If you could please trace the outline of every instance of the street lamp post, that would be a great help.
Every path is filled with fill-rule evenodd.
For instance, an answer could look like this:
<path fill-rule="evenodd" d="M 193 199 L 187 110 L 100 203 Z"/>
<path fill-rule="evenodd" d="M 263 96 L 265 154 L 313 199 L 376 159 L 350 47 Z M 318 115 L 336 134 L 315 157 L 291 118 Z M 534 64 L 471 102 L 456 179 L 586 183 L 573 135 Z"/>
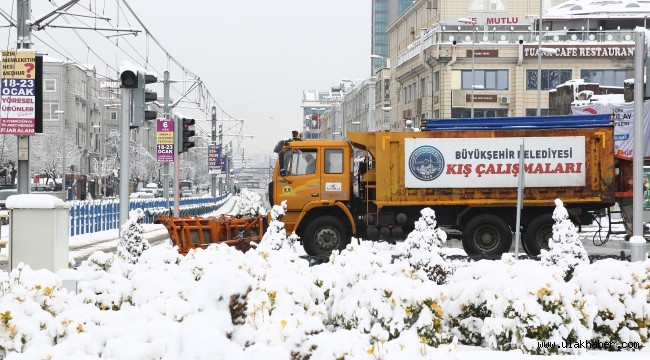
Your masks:
<path fill-rule="evenodd" d="M 483 90 L 485 87 L 482 85 L 477 85 L 473 84 L 471 90 L 471 118 L 473 118 L 475 117 L 474 108 L 474 90 Z"/>
<path fill-rule="evenodd" d="M 65 112 L 61 110 L 58 110 L 54 112 L 57 114 L 59 118 L 62 140 L 62 188 L 63 200 L 65 201 L 67 200 L 66 177 L 66 142 L 65 121 L 64 114 Z"/>
<path fill-rule="evenodd" d="M 464 18 L 459 18 L 459 22 L 466 24 L 472 24 L 472 46 L 471 53 L 472 51 L 471 64 L 471 74 L 472 78 L 471 91 L 471 118 L 475 118 L 474 107 L 474 92 L 475 88 L 477 89 L 481 89 L 485 88 L 481 85 L 476 85 L 475 82 L 475 26 L 476 22 L 474 19 Z"/>
<path fill-rule="evenodd" d="M 386 62 L 386 57 L 381 55 L 375 54 L 371 54 L 370 57 L 374 59 L 381 59 L 381 68 L 388 67 L 387 60 Z"/>
<path fill-rule="evenodd" d="M 538 60 L 537 83 L 537 108 L 536 113 L 538 117 L 541 116 L 541 71 L 542 53 L 542 49 L 541 45 L 542 41 L 542 22 L 543 0 L 540 0 L 539 5 L 538 33 Z"/>

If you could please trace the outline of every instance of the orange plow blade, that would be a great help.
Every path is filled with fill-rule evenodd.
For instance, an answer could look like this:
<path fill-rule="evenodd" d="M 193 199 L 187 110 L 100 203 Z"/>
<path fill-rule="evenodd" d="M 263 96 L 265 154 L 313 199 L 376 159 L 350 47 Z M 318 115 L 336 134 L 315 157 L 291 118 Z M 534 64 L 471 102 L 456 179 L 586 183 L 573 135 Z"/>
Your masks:
<path fill-rule="evenodd" d="M 222 215 L 218 217 L 191 217 L 187 216 L 182 218 L 166 216 L 159 216 L 155 219 L 155 223 L 163 224 L 167 229 L 174 244 L 178 247 L 179 253 L 186 255 L 191 249 L 200 248 L 204 248 L 212 244 L 224 243 L 235 246 L 238 250 L 246 251 L 251 248 L 252 244 L 260 242 L 264 233 L 265 216 L 249 217 L 238 217 L 231 215 Z"/>

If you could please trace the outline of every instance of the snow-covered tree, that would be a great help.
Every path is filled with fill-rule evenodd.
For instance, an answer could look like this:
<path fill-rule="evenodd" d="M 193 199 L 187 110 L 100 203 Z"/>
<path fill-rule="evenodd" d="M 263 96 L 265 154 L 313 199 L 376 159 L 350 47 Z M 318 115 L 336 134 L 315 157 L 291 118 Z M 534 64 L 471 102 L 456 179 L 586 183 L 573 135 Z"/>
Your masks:
<path fill-rule="evenodd" d="M 135 209 L 130 212 L 128 221 L 121 227 L 121 236 L 117 248 L 117 254 L 127 262 L 136 264 L 142 252 L 150 248 L 150 245 L 143 235 L 144 230 L 141 224 L 141 222 L 144 217 L 144 213 L 142 209 Z"/>
<path fill-rule="evenodd" d="M 569 218 L 569 215 L 560 198 L 555 200 L 556 207 L 552 216 L 555 222 L 553 226 L 553 235 L 549 242 L 549 251 L 541 250 L 541 261 L 544 266 L 558 266 L 564 271 L 566 280 L 571 278 L 574 268 L 580 264 L 589 263 L 588 255 L 580 240 L 575 226 Z"/>
<path fill-rule="evenodd" d="M 283 249 L 289 249 L 295 252 L 296 250 L 296 241 L 298 240 L 298 236 L 294 232 L 288 238 L 286 233 L 285 224 L 279 220 L 286 214 L 286 200 L 280 205 L 274 205 L 271 211 L 272 220 L 269 225 L 258 247 L 258 249 L 265 251 Z"/>
<path fill-rule="evenodd" d="M 65 149 L 66 167 L 69 169 L 71 165 L 79 165 L 81 157 L 81 149 L 76 145 L 76 141 L 72 133 L 68 130 L 65 135 L 65 148 L 63 142 L 62 131 L 59 126 L 53 127 L 45 127 L 43 134 L 36 134 L 33 138 L 31 149 L 31 168 L 34 173 L 45 173 L 47 178 L 56 182 L 56 179 L 63 179 L 62 172 L 62 149 Z"/>
<path fill-rule="evenodd" d="M 408 236 L 404 244 L 404 251 L 401 257 L 407 259 L 410 265 L 427 273 L 428 277 L 439 284 L 444 283 L 450 270 L 448 265 L 440 255 L 440 244 L 446 241 L 447 237 L 446 233 L 438 227 L 435 218 L 435 211 L 428 207 L 421 210 L 421 218 L 415 222 L 415 228 Z"/>

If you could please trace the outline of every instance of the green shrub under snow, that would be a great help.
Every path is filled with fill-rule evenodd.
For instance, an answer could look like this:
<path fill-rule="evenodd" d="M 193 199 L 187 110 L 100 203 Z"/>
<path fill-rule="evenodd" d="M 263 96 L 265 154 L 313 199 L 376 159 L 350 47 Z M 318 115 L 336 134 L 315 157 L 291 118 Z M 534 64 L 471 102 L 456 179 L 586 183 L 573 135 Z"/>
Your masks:
<path fill-rule="evenodd" d="M 576 285 L 564 283 L 562 270 L 540 271 L 540 263 L 533 261 L 521 260 L 516 262 L 508 261 L 481 261 L 469 267 L 459 269 L 450 280 L 446 317 L 449 322 L 452 334 L 456 335 L 461 343 L 486 346 L 498 350 L 509 350 L 518 349 L 529 354 L 575 353 L 580 350 L 573 348 L 561 348 L 562 343 L 588 340 L 590 336 L 591 323 L 594 312 L 590 297 L 583 297 Z M 539 342 L 557 343 L 557 347 L 539 347 Z"/>
<path fill-rule="evenodd" d="M 442 305 L 444 297 L 440 287 L 433 282 L 427 281 L 426 274 L 411 267 L 407 261 L 392 258 L 390 253 L 368 246 L 349 245 L 341 254 L 333 253 L 330 262 L 319 266 L 319 270 L 313 275 L 317 278 L 316 283 L 322 290 L 328 314 L 327 325 L 331 328 L 355 329 L 363 333 L 370 334 L 379 327 L 387 333 L 387 340 L 399 337 L 402 332 L 410 329 L 415 330 L 423 343 L 433 346 L 448 342 L 450 338 L 444 324 Z M 359 262 L 359 258 L 368 259 L 364 262 Z"/>
<path fill-rule="evenodd" d="M 585 295 L 592 295 L 595 299 L 597 313 L 593 321 L 593 335 L 592 340 L 600 342 L 608 342 L 612 341 L 618 344 L 625 342 L 636 342 L 642 344 L 648 342 L 650 327 L 650 261 L 630 263 L 609 259 L 598 261 L 587 267 L 578 267 L 571 282 L 576 284 Z M 614 351 L 623 349 L 616 346 L 607 349 Z"/>

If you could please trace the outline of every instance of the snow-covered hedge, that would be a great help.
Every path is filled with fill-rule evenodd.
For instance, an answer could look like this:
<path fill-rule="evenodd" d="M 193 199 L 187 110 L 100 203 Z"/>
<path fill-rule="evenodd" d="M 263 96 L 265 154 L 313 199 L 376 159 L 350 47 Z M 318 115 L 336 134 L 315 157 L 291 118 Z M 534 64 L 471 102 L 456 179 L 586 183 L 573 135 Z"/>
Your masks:
<path fill-rule="evenodd" d="M 633 342 L 648 343 L 650 328 L 650 261 L 629 263 L 608 259 L 595 262 L 590 266 L 583 266 L 577 267 L 571 282 L 576 284 L 585 295 L 593 296 L 597 313 L 593 321 L 593 333 L 592 340 L 602 342 L 613 341 L 617 343 L 626 342 Z M 619 350 L 615 347 L 609 350 Z"/>
<path fill-rule="evenodd" d="M 485 346 L 499 350 L 519 349 L 527 353 L 540 354 L 560 353 L 564 352 L 573 353 L 578 350 L 561 348 L 559 344 L 590 340 L 590 326 L 594 312 L 590 297 L 583 297 L 576 285 L 564 283 L 562 270 L 540 271 L 540 265 L 537 261 L 527 260 L 512 261 L 507 259 L 503 261 L 480 261 L 471 266 L 460 269 L 450 278 L 448 311 L 447 315 L 454 334 L 464 343 Z M 539 347 L 540 342 L 549 342 L 559 345 L 556 347 Z"/>
<path fill-rule="evenodd" d="M 364 359 L 427 359 L 454 355 L 458 342 L 496 350 L 517 350 L 516 354 L 576 354 L 587 350 L 563 345 L 593 340 L 604 342 L 632 341 L 647 344 L 650 321 L 650 261 L 629 263 L 613 260 L 576 264 L 572 280 L 565 281 L 563 267 L 529 260 L 515 260 L 509 254 L 500 261 L 478 261 L 455 269 L 441 286 L 430 279 L 429 264 L 416 256 L 403 256 L 405 249 L 414 250 L 410 245 L 391 252 L 372 243 L 360 242 L 332 255 L 328 263 L 312 267 L 297 254 L 279 221 L 284 207 L 276 207 L 275 230 L 267 234 L 258 247 L 244 253 L 221 243 L 181 255 L 171 246 L 156 246 L 142 252 L 135 262 L 113 254 L 95 253 L 74 271 L 78 284 L 78 294 L 66 291 L 59 276 L 43 270 L 34 271 L 24 264 L 8 273 L 0 271 L 0 357 L 5 350 L 14 359 L 54 358 L 169 359 L 201 358 Z M 423 218 L 432 219 L 433 214 L 423 213 Z M 431 261 L 447 266 L 434 256 Z"/>

